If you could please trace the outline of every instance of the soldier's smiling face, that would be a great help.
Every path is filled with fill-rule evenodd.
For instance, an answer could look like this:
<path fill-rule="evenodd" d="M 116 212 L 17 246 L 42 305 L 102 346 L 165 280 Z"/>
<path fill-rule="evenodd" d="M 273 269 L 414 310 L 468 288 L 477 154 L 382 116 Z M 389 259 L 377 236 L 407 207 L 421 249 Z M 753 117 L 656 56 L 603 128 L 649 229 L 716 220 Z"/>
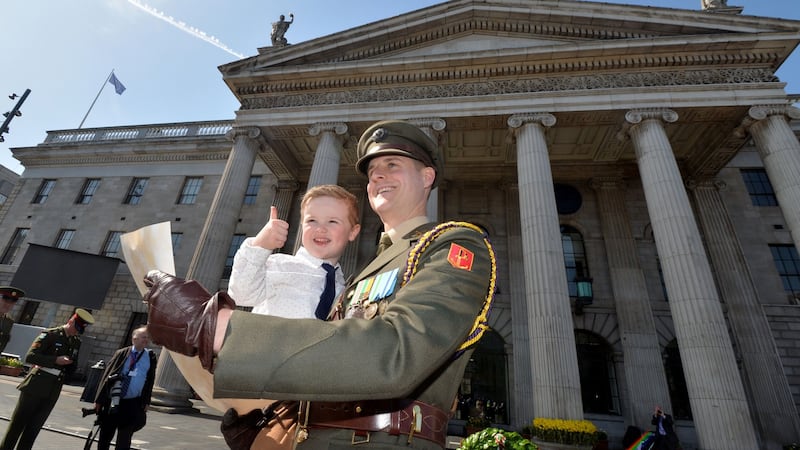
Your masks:
<path fill-rule="evenodd" d="M 384 223 L 391 226 L 395 226 L 410 218 L 426 214 L 427 195 L 435 178 L 435 170 L 412 158 L 396 155 L 385 156 L 377 156 L 371 159 L 367 168 L 368 180 L 367 191 L 371 207 L 381 218 Z"/>

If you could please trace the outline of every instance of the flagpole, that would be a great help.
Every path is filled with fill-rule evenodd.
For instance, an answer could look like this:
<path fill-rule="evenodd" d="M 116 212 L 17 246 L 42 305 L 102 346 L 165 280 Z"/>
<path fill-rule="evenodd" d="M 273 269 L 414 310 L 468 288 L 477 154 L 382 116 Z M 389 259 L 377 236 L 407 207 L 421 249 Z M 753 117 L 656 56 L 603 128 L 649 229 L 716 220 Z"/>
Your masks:
<path fill-rule="evenodd" d="M 89 109 L 78 127 L 78 129 L 82 128 L 82 126 L 96 102 L 105 86 L 109 81 L 114 72 L 113 68 L 111 72 L 101 86 L 101 88 L 98 93 L 94 100 L 90 106 Z"/>

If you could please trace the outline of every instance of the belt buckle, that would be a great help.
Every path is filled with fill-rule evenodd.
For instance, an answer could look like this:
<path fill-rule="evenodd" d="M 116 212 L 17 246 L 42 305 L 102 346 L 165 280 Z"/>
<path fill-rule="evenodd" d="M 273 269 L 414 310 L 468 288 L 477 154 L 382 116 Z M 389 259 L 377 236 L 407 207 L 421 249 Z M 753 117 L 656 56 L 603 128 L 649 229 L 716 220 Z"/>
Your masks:
<path fill-rule="evenodd" d="M 359 435 L 359 431 L 355 430 L 354 429 L 351 441 L 351 445 L 356 445 L 369 443 L 370 441 L 370 433 L 369 431 L 365 431 L 366 435 L 367 436 Z M 355 439 L 360 438 L 360 441 Z"/>

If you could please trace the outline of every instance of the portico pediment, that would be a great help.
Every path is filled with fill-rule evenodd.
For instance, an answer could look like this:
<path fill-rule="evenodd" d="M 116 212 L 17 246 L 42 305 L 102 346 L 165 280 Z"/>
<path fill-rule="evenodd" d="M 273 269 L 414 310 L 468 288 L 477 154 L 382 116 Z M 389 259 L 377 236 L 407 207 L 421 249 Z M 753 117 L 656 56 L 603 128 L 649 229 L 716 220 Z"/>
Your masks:
<path fill-rule="evenodd" d="M 788 33 L 796 37 L 800 25 L 796 22 L 703 11 L 561 0 L 488 0 L 455 0 L 312 40 L 283 47 L 266 47 L 259 49 L 259 55 L 220 67 L 226 77 L 257 77 L 271 74 L 277 77 L 288 68 L 342 66 L 359 62 L 395 61 L 436 56 L 450 60 L 462 57 L 487 57 L 498 52 L 514 53 L 513 49 L 526 49 L 568 47 L 580 56 L 582 49 L 613 48 L 620 45 L 598 45 L 612 41 L 623 41 L 627 44 L 643 41 L 649 43 L 645 51 L 652 53 L 653 47 L 672 46 L 678 39 L 688 52 L 694 51 L 693 45 L 703 44 L 707 47 L 715 47 L 715 41 L 732 39 L 738 43 L 735 50 L 739 52 L 750 50 L 747 37 L 767 33 Z M 776 42 L 772 54 L 779 61 L 789 53 L 792 47 Z M 731 50 L 720 46 L 714 50 L 718 54 Z"/>

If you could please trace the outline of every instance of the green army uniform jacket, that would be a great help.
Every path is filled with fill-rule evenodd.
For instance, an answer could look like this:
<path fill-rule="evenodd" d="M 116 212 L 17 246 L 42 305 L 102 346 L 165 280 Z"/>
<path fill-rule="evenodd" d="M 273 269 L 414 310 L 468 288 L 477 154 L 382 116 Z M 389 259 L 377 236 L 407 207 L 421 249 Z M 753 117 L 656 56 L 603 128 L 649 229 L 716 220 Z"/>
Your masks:
<path fill-rule="evenodd" d="M 0 352 L 4 351 L 6 346 L 10 340 L 12 328 L 14 323 L 12 319 L 5 314 L 1 314 L 0 317 Z"/>
<path fill-rule="evenodd" d="M 26 363 L 38 366 L 31 369 L 26 377 L 19 385 L 18 389 L 29 394 L 47 398 L 60 395 L 61 388 L 64 382 L 66 371 L 74 370 L 75 363 L 65 366 L 60 366 L 55 363 L 58 356 L 68 356 L 76 362 L 81 342 L 79 336 L 67 336 L 64 325 L 42 331 L 32 344 L 25 358 Z M 48 372 L 53 370 L 56 374 Z"/>
<path fill-rule="evenodd" d="M 388 295 L 385 310 L 371 319 L 357 318 L 328 322 L 311 319 L 287 319 L 235 311 L 232 315 L 214 373 L 215 398 L 264 398 L 319 401 L 326 402 L 392 399 L 415 399 L 450 412 L 469 357 L 469 352 L 454 360 L 454 355 L 467 338 L 485 303 L 492 280 L 492 258 L 481 233 L 471 229 L 456 227 L 441 233 L 421 254 L 414 277 L 401 288 L 409 251 L 423 233 L 435 225 L 429 224 L 405 236 L 374 259 L 348 286 L 344 294 L 351 299 L 360 281 L 398 269 L 395 289 Z M 440 448 L 427 441 L 415 440 L 411 448 Z M 468 268 L 454 257 L 454 251 L 470 256 Z M 319 430 L 309 429 L 309 443 Z M 304 444 L 299 448 L 319 448 Z"/>

